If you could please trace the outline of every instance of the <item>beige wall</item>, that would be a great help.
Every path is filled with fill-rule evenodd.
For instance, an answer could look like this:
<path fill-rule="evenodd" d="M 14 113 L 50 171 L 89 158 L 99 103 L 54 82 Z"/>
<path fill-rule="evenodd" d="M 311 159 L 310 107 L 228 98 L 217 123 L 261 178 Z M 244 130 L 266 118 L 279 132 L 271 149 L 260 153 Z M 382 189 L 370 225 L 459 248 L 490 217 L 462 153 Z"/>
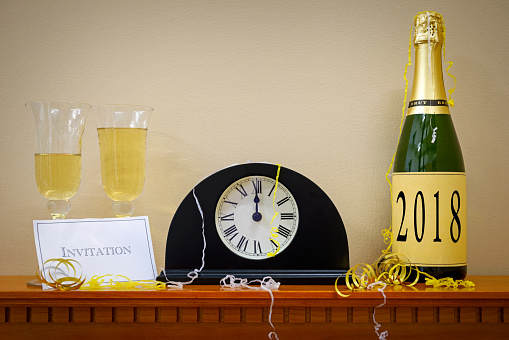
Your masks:
<path fill-rule="evenodd" d="M 401 1 L 62 1 L 34 1 L 4 0 L 0 2 L 0 97 L 1 101 L 0 148 L 0 274 L 33 274 L 37 264 L 31 220 L 47 218 L 46 202 L 36 189 L 34 178 L 34 125 L 23 104 L 29 100 L 73 100 L 91 103 L 129 103 L 153 106 L 155 110 L 149 131 L 146 186 L 137 203 L 136 215 L 149 215 L 157 266 L 163 268 L 166 237 L 169 223 L 181 200 L 200 179 L 225 166 L 250 160 L 279 163 L 312 179 L 327 192 L 343 217 L 349 237 L 351 264 L 374 261 L 384 247 L 380 231 L 390 223 L 389 189 L 384 177 L 396 147 L 404 90 L 403 72 L 407 57 L 409 33 L 413 17 L 419 11 L 436 10 L 444 16 L 447 29 L 447 59 L 455 61 L 452 70 L 458 81 L 452 115 L 464 154 L 468 177 L 468 257 L 470 274 L 509 274 L 509 263 L 506 252 L 509 235 L 507 194 L 509 187 L 507 96 L 509 92 L 508 46 L 509 1 Z M 111 217 L 110 202 L 101 188 L 98 147 L 93 117 L 89 118 L 83 141 L 83 174 L 80 190 L 72 200 L 70 218 Z M 446 78 L 446 88 L 452 87 L 452 81 Z"/>

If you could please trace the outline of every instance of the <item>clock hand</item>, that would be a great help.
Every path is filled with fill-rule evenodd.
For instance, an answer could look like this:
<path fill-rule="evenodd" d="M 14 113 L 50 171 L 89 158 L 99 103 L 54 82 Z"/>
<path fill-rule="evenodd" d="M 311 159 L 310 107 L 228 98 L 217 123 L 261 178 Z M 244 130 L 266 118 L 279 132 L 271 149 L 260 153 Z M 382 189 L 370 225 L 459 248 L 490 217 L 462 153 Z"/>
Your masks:
<path fill-rule="evenodd" d="M 262 214 L 258 211 L 258 205 L 260 201 L 256 188 L 255 186 L 255 196 L 254 200 L 255 206 L 256 211 L 255 212 L 252 216 L 252 217 L 255 222 L 259 222 L 262 218 Z"/>

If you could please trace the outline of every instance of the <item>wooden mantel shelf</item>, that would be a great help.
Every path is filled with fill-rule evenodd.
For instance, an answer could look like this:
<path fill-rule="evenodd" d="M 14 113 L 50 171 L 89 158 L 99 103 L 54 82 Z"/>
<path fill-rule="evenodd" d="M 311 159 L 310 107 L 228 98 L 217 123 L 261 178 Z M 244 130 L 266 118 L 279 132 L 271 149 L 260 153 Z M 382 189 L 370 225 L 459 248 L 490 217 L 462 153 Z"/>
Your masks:
<path fill-rule="evenodd" d="M 232 338 L 266 339 L 272 328 L 268 322 L 271 299 L 269 294 L 262 290 L 229 290 L 213 285 L 209 286 L 189 285 L 180 290 L 94 291 L 44 291 L 40 288 L 25 285 L 34 277 L 18 276 L 0 276 L 0 338 L 33 338 L 34 332 L 41 338 L 53 336 L 101 336 L 132 338 L 166 337 L 188 339 L 208 337 L 226 339 Z M 385 288 L 386 304 L 381 308 L 376 309 L 375 319 L 381 326 L 380 332 L 386 330 L 390 333 L 388 339 L 477 339 L 481 337 L 488 339 L 509 339 L 509 276 L 472 276 L 468 278 L 476 284 L 475 288 L 463 289 L 435 288 L 421 284 L 413 288 L 397 286 Z M 358 291 L 347 298 L 339 297 L 332 286 L 296 286 L 286 285 L 275 291 L 272 318 L 279 339 L 339 339 L 348 336 L 377 339 L 374 329 L 373 313 L 376 307 L 383 302 L 383 295 L 377 291 Z"/>

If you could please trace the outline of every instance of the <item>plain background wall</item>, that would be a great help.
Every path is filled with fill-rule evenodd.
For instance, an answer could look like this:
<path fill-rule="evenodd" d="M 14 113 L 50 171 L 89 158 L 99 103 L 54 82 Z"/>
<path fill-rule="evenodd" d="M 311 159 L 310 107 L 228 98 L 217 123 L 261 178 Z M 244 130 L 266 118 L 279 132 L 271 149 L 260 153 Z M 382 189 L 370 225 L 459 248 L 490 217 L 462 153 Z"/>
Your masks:
<path fill-rule="evenodd" d="M 507 96 L 509 92 L 508 33 L 509 1 L 195 1 L 1 0 L 0 5 L 0 95 L 1 111 L 0 138 L 0 275 L 31 275 L 37 266 L 32 219 L 47 219 L 46 201 L 36 190 L 34 175 L 35 130 L 33 120 L 23 105 L 28 100 L 71 100 L 93 104 L 124 103 L 147 105 L 155 108 L 148 135 L 146 184 L 142 195 L 136 202 L 135 215 L 149 215 L 157 267 L 163 267 L 166 237 L 172 217 L 182 199 L 202 178 L 231 164 L 252 161 L 279 163 L 312 179 L 330 196 L 343 218 L 349 239 L 351 264 L 374 261 L 385 247 L 380 232 L 390 224 L 390 196 L 385 174 L 397 145 L 405 85 L 403 73 L 407 61 L 409 34 L 415 13 L 432 9 L 444 15 L 447 31 L 446 59 L 455 62 L 451 71 L 459 80 L 453 98 L 456 104 L 451 110 L 464 155 L 468 179 L 468 258 L 470 274 L 509 274 L 509 263 L 506 251 L 509 238 L 508 207 L 509 178 Z M 89 117 L 83 139 L 82 181 L 68 218 L 111 217 L 111 202 L 102 190 L 97 136 L 93 116 Z M 446 76 L 446 89 L 452 88 L 453 82 Z M 409 67 L 410 85 L 414 66 Z"/>

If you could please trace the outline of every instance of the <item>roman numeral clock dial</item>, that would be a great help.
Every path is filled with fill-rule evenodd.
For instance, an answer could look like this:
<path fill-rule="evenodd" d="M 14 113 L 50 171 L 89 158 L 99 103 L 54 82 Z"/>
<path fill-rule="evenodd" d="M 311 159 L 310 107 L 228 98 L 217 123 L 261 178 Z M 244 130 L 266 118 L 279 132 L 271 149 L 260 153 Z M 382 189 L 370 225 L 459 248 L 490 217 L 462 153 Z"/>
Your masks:
<path fill-rule="evenodd" d="M 258 260 L 266 259 L 285 250 L 291 243 L 297 231 L 299 220 L 299 212 L 295 199 L 289 190 L 280 182 L 276 183 L 274 179 L 263 176 L 250 176 L 238 180 L 231 184 L 223 193 L 217 203 L 215 218 L 217 232 L 224 245 L 231 251 L 237 255 L 247 259 Z"/>

